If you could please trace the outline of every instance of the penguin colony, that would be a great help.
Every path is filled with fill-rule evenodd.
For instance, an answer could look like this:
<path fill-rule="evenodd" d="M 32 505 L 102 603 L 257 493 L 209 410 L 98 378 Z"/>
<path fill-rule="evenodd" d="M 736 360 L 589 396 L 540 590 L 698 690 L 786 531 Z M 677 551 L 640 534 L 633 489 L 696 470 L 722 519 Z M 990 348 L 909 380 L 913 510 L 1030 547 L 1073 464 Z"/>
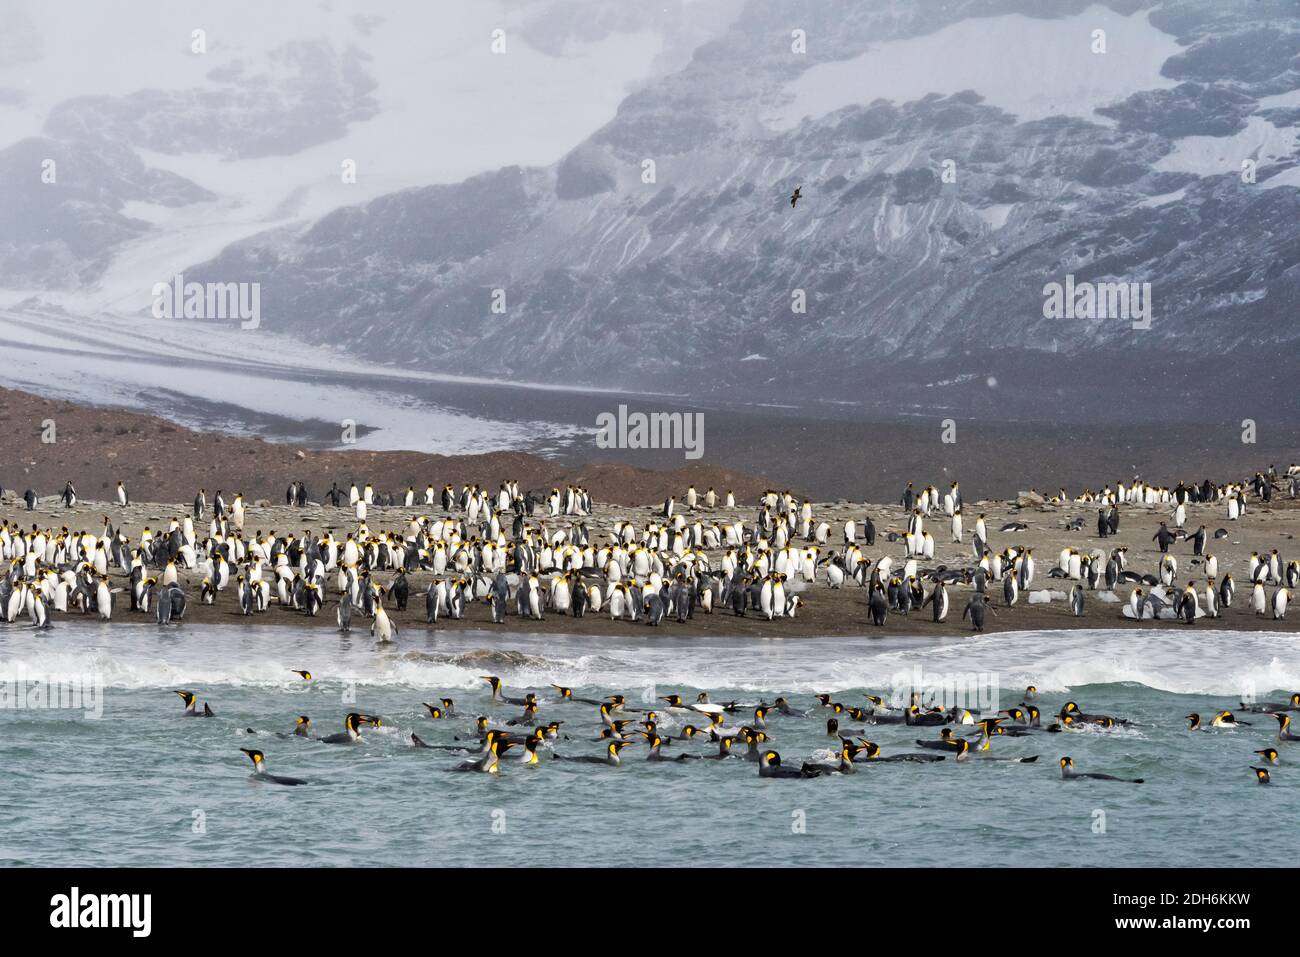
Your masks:
<path fill-rule="evenodd" d="M 549 616 L 607 616 L 615 630 L 632 624 L 667 629 L 701 615 L 723 613 L 771 622 L 795 617 L 824 590 L 861 589 L 854 623 L 886 627 L 893 616 L 920 615 L 955 628 L 983 631 L 989 616 L 1013 619 L 1016 606 L 1063 597 L 1072 616 L 1083 618 L 1112 602 L 1125 618 L 1185 623 L 1243 615 L 1285 622 L 1291 593 L 1300 583 L 1300 563 L 1275 549 L 1251 553 L 1240 585 L 1211 549 L 1227 529 L 1190 528 L 1189 515 L 1217 513 L 1229 524 L 1275 495 L 1300 496 L 1300 465 L 1280 476 L 1271 468 L 1244 482 L 1159 487 L 1138 481 L 1075 496 L 1028 493 L 1029 500 L 1060 507 L 1097 509 L 1095 539 L 1118 539 L 1124 508 L 1162 509 L 1167 516 L 1153 538 L 1161 553 L 1155 568 L 1130 568 L 1127 545 L 1087 548 L 1081 540 L 1094 535 L 1083 518 L 1071 519 L 1064 532 L 1079 539 L 1045 560 L 1014 539 L 1030 526 L 1020 519 L 990 528 L 983 512 L 968 520 L 957 481 L 942 494 L 932 486 L 906 488 L 900 499 L 907 526 L 878 531 L 869 514 L 832 525 L 787 492 L 768 491 L 756 505 L 753 522 L 717 517 L 721 509 L 737 510 L 733 494 L 688 489 L 680 502 L 671 496 L 641 524 L 617 516 L 592 530 L 592 498 L 579 486 L 539 494 L 503 481 L 495 493 L 478 485 L 407 490 L 399 507 L 430 513 L 399 516 L 395 528 L 370 527 L 369 509 L 398 496 L 378 496 L 370 485 L 332 488 L 327 498 L 356 522 L 342 534 L 245 533 L 251 509 L 240 496 L 198 494 L 186 513 L 131 539 L 104 514 L 100 532 L 30 525 L 0 516 L 0 621 L 49 627 L 54 614 L 93 615 L 106 622 L 128 613 L 178 625 L 194 599 L 208 606 L 229 595 L 242 616 L 289 612 L 313 618 L 329 614 L 344 632 L 358 619 L 381 643 L 397 640 L 400 628 L 456 621 L 537 621 Z M 935 534 L 970 554 L 957 568 L 935 562 Z M 286 505 L 307 506 L 306 487 L 296 482 L 286 491 Z M 78 501 L 70 482 L 61 499 L 71 509 Z M 118 506 L 129 506 L 128 490 L 118 482 Z M 956 614 L 958 588 L 966 599 Z"/>
<path fill-rule="evenodd" d="M 1083 711 L 1075 701 L 1065 701 L 1048 724 L 1044 721 L 1036 687 L 1026 688 L 1020 704 L 983 716 L 961 707 L 923 706 L 920 693 L 913 692 L 907 707 L 890 705 L 883 696 L 865 693 L 863 706 L 818 693 L 807 709 L 795 708 L 785 696 L 751 703 L 714 703 L 705 691 L 689 702 L 677 693 L 658 697 L 663 705 L 634 709 L 620 693 L 589 699 L 562 685 L 510 696 L 497 676 L 485 675 L 486 688 L 472 715 L 462 715 L 452 697 L 421 703 L 431 728 L 424 735 L 402 730 L 402 739 L 412 747 L 455 757 L 446 770 L 497 774 L 511 763 L 534 768 L 547 753 L 550 761 L 618 768 L 629 759 L 666 764 L 710 759 L 752 763 L 761 778 L 802 779 L 855 773 L 861 766 L 886 767 L 902 762 L 930 765 L 942 762 L 1036 764 L 1039 754 L 1005 754 L 991 746 L 994 739 L 1030 738 L 1038 746 L 1063 741 L 1038 736 L 1115 730 L 1134 726 L 1127 718 Z M 1253 721 L 1238 719 L 1231 710 L 1218 711 L 1204 726 L 1198 713 L 1186 716 L 1189 732 L 1234 732 L 1275 720 L 1277 742 L 1283 746 L 1300 740 L 1290 729 L 1293 715 L 1300 710 L 1299 691 L 1285 702 L 1241 703 L 1240 710 L 1259 717 Z M 243 730 L 247 736 L 302 740 L 331 745 L 361 745 L 365 728 L 385 726 L 386 718 L 352 711 L 344 717 L 342 732 L 317 737 L 308 715 L 297 715 L 290 731 Z M 783 729 L 824 721 L 827 746 L 796 762 L 783 760 L 776 746 Z M 1061 780 L 1144 783 L 1143 779 L 1079 771 L 1068 754 L 1056 761 Z M 264 750 L 241 747 L 252 763 L 254 781 L 284 785 L 307 785 L 304 779 L 269 774 Z M 1282 765 L 1279 748 L 1270 742 L 1252 752 L 1262 764 L 1246 764 L 1259 784 L 1270 784 L 1270 767 Z M 207 702 L 200 711 L 194 691 L 178 690 L 186 717 L 217 718 Z M 885 747 L 876 741 L 887 737 L 897 740 Z M 298 671 L 306 682 L 314 679 L 309 671 Z"/>

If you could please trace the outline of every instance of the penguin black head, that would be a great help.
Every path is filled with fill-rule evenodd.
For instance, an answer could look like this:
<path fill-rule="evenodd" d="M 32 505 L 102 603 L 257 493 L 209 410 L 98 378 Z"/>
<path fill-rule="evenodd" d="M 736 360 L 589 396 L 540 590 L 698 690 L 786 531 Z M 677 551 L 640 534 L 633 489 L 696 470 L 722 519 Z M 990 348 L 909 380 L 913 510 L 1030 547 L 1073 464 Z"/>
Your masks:
<path fill-rule="evenodd" d="M 1197 730 L 1200 726 L 1200 716 L 1196 713 L 1192 713 L 1185 716 L 1185 718 L 1189 723 L 1188 730 Z"/>
<path fill-rule="evenodd" d="M 303 670 L 294 670 L 293 674 L 294 673 L 298 674 L 303 680 L 308 681 L 312 680 L 312 675 L 309 671 Z"/>
<path fill-rule="evenodd" d="M 1251 766 L 1251 770 L 1255 773 L 1258 783 L 1262 785 L 1266 785 L 1270 783 L 1270 774 L 1267 768 Z"/>
<path fill-rule="evenodd" d="M 567 700 L 571 699 L 573 694 L 572 689 L 552 684 L 551 686 L 559 692 L 562 699 Z"/>
<path fill-rule="evenodd" d="M 195 702 L 195 695 L 189 691 L 178 690 L 173 692 L 181 697 L 186 707 L 188 708 Z"/>
<path fill-rule="evenodd" d="M 838 734 L 839 724 L 837 718 L 830 718 L 827 720 L 826 731 L 827 736 L 837 736 Z"/>
<path fill-rule="evenodd" d="M 1065 756 L 1058 761 L 1060 766 L 1063 771 L 1067 768 L 1073 768 L 1074 763 L 1071 757 Z"/>
<path fill-rule="evenodd" d="M 1278 764 L 1279 753 L 1276 749 L 1270 747 L 1253 752 L 1265 759 L 1269 764 Z"/>
<path fill-rule="evenodd" d="M 265 756 L 262 751 L 255 749 L 241 748 L 240 750 L 248 756 L 252 762 L 255 768 L 260 769 Z"/>

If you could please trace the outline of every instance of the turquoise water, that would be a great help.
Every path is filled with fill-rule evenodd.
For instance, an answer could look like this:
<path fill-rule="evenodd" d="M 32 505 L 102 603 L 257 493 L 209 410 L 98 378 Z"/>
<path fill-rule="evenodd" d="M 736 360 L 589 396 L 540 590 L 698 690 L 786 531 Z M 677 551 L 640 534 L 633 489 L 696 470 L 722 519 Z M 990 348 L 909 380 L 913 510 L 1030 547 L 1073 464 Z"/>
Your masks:
<path fill-rule="evenodd" d="M 964 639 L 846 639 L 730 640 L 531 636 L 506 632 L 404 634 L 398 646 L 379 649 L 366 636 L 281 628 L 60 624 L 44 634 L 17 625 L 0 629 L 0 681 L 85 678 L 104 682 L 102 699 L 82 698 L 77 707 L 0 709 L 8 811 L 0 825 L 0 862 L 27 865 L 918 865 L 1291 865 L 1294 851 L 1286 825 L 1300 810 L 1300 743 L 1284 745 L 1270 788 L 1255 784 L 1252 751 L 1276 740 L 1274 719 L 1255 714 L 1250 729 L 1189 734 L 1182 715 L 1234 707 L 1243 690 L 1273 701 L 1300 687 L 1300 636 L 1170 631 L 1015 633 Z M 572 686 L 580 697 L 624 693 L 631 708 L 669 692 L 751 702 L 784 693 L 795 707 L 814 709 L 814 691 L 857 705 L 864 691 L 902 695 L 909 686 L 974 687 L 984 703 L 1006 708 L 1034 683 L 1045 715 L 1074 699 L 1086 710 L 1128 717 L 1132 727 L 994 739 L 996 755 L 1040 755 L 1038 763 L 859 764 L 859 774 L 812 780 L 766 780 L 743 758 L 652 765 L 642 744 L 627 749 L 622 768 L 552 762 L 529 768 L 506 757 L 501 775 L 449 773 L 463 755 L 411 748 L 411 731 L 433 744 L 468 732 L 474 713 L 512 718 L 520 708 L 490 701 L 483 674 L 499 674 L 512 697 L 534 689 L 543 697 L 540 719 L 565 721 L 561 754 L 596 754 L 597 709 L 557 700 L 550 683 Z M 771 744 L 789 765 L 828 757 L 824 710 L 805 718 L 769 717 Z M 310 714 L 317 734 L 333 734 L 351 709 L 380 715 L 384 725 L 364 732 L 364 744 L 347 748 L 264 733 L 291 729 L 295 714 Z M 288 788 L 253 782 L 241 746 L 265 750 L 271 772 L 309 779 L 309 787 Z M 887 754 L 910 750 L 933 729 L 876 725 L 868 734 Z M 1071 754 L 1078 769 L 1147 779 L 1145 785 L 1060 781 L 1057 759 Z M 184 719 L 175 689 L 192 689 L 218 713 L 212 720 Z M 452 696 L 462 717 L 432 721 L 420 702 Z M 706 718 L 661 713 L 663 730 Z M 667 749 L 711 753 L 711 745 L 677 742 Z M 315 673 L 309 684 L 290 672 L 300 667 Z"/>

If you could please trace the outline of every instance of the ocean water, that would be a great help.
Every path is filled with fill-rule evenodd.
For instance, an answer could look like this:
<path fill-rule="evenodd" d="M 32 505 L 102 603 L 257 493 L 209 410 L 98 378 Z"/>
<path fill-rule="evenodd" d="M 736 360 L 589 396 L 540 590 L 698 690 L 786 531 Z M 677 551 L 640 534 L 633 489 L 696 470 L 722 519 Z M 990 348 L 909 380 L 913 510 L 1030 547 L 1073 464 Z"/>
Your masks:
<path fill-rule="evenodd" d="M 1182 716 L 1234 707 L 1243 692 L 1271 701 L 1300 688 L 1300 636 L 1206 630 L 1029 632 L 949 639 L 886 638 L 741 640 L 531 636 L 510 631 L 413 634 L 380 649 L 365 635 L 276 627 L 102 625 L 62 622 L 43 634 L 18 625 L 0 627 L 0 752 L 8 799 L 0 830 L 0 861 L 9 865 L 403 865 L 407 866 L 976 865 L 1292 865 L 1295 846 L 1279 830 L 1300 811 L 1300 744 L 1277 743 L 1274 719 L 1252 714 L 1250 728 L 1189 734 Z M 463 755 L 412 748 L 411 731 L 434 744 L 465 735 L 478 712 L 511 719 L 520 708 L 490 701 L 484 674 L 498 674 L 512 697 L 534 689 L 542 696 L 541 720 L 564 720 L 560 754 L 596 754 L 599 720 L 594 706 L 557 701 L 552 682 L 594 699 L 618 691 L 636 708 L 669 693 L 751 702 L 784 694 L 809 718 L 768 717 L 772 744 L 787 765 L 829 758 L 824 711 L 815 709 L 815 691 L 858 705 L 864 692 L 902 695 L 914 685 L 994 709 L 1020 702 L 1025 685 L 1036 684 L 1045 715 L 1074 699 L 1083 709 L 1130 718 L 1128 728 L 995 738 L 994 755 L 1040 755 L 1036 763 L 859 764 L 857 774 L 806 780 L 767 780 L 743 757 L 653 765 L 641 744 L 626 749 L 622 768 L 551 761 L 528 768 L 507 755 L 500 775 L 451 773 Z M 351 709 L 380 715 L 384 723 L 351 748 L 279 736 L 300 712 L 311 716 L 316 734 L 333 734 Z M 102 683 L 102 691 L 50 708 L 15 685 L 40 679 Z M 888 754 L 911 750 L 935 729 L 875 725 L 867 733 Z M 255 782 L 240 747 L 260 747 L 273 773 L 307 778 L 309 786 L 290 788 Z M 1068 753 L 1079 770 L 1146 778 L 1143 784 L 1060 780 L 1057 760 Z M 1269 787 L 1256 785 L 1252 751 L 1274 742 L 1283 754 Z M 193 690 L 217 712 L 213 719 L 185 719 L 175 689 Z M 432 721 L 420 703 L 452 696 L 462 717 Z M 661 712 L 662 730 L 707 719 Z M 666 751 L 714 752 L 708 743 L 674 742 Z M 291 669 L 310 669 L 315 678 L 305 683 Z"/>

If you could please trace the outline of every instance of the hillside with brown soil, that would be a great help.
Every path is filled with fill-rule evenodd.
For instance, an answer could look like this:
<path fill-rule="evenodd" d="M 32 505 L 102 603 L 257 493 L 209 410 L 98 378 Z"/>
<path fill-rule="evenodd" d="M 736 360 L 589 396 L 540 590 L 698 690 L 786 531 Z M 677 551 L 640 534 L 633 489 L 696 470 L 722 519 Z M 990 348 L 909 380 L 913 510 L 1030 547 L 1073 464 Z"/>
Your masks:
<path fill-rule="evenodd" d="M 733 490 L 738 501 L 751 502 L 771 485 L 764 478 L 714 465 L 702 464 L 661 471 L 607 462 L 569 465 L 519 451 L 447 456 L 409 451 L 320 450 L 188 429 L 156 417 L 121 410 L 89 407 L 0 387 L 0 488 L 20 494 L 30 487 L 40 496 L 57 496 L 70 479 L 82 499 L 111 499 L 120 479 L 136 501 L 189 502 L 201 486 L 211 495 L 218 489 L 279 503 L 291 481 L 304 481 L 312 500 L 320 501 L 332 484 L 371 483 L 378 492 L 402 493 L 411 485 L 422 495 L 425 486 L 479 484 L 495 489 L 502 480 L 513 479 L 524 489 L 547 490 L 572 484 L 584 486 L 597 501 L 625 504 L 655 503 L 694 484 L 699 489 Z M 53 422 L 53 443 L 43 442 L 47 422 Z"/>

